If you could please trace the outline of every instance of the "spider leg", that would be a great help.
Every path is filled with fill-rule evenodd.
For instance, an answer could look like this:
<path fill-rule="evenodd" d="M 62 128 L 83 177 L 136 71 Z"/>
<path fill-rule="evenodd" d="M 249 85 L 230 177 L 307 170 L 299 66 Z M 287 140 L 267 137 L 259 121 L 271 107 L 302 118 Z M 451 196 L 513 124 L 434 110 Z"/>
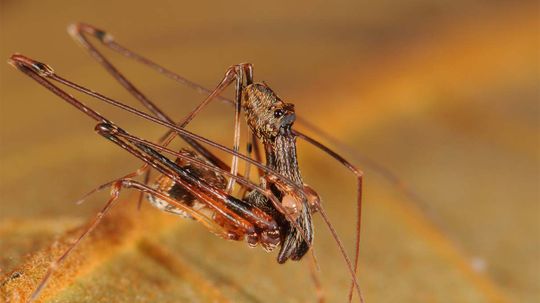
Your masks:
<path fill-rule="evenodd" d="M 262 164 L 262 159 L 259 148 L 257 139 L 253 133 L 248 128 L 248 141 L 246 145 L 246 155 L 251 158 L 253 153 L 255 155 L 255 160 Z M 246 179 L 250 179 L 251 170 L 251 166 L 249 162 L 246 162 L 244 170 L 244 176 Z M 239 196 L 244 199 L 249 189 L 244 186 L 240 189 Z M 258 175 L 257 176 L 259 179 L 263 172 L 259 169 L 257 171 Z"/>
<path fill-rule="evenodd" d="M 362 193 L 363 177 L 363 173 L 360 169 L 353 165 L 339 154 L 327 147 L 321 143 L 310 137 L 301 133 L 295 131 L 295 135 L 311 144 L 329 155 L 340 163 L 348 169 L 354 174 L 357 179 L 357 213 L 356 228 L 355 251 L 353 268 L 354 272 L 353 278 L 356 279 L 356 273 L 358 265 L 359 256 L 360 238 L 361 219 L 362 213 Z M 355 283 L 353 280 L 349 293 L 349 302 L 352 301 L 353 289 Z M 359 291 L 361 301 L 364 302 L 360 292 Z M 320 210 L 322 210 L 321 205 L 319 205 Z M 324 212 L 320 212 L 324 215 Z"/>
<path fill-rule="evenodd" d="M 119 178 L 117 178 L 102 184 L 99 186 L 93 189 L 87 193 L 74 203 L 78 204 L 81 204 L 90 196 L 95 193 L 103 190 L 109 187 L 115 182 L 124 179 L 130 179 L 135 178 L 141 175 L 148 170 L 149 166 L 146 163 L 143 165 L 138 169 Z M 142 199 L 139 199 L 138 204 L 138 209 L 140 209 L 140 204 L 142 201 Z M 139 197 L 142 197 L 142 193 L 141 196 Z M 147 184 L 147 182 L 144 183 Z"/>
<path fill-rule="evenodd" d="M 84 48 L 101 64 L 124 86 L 130 89 L 134 87 L 110 62 L 104 55 L 99 52 L 95 46 L 89 42 L 85 35 L 89 35 L 93 36 L 106 47 L 128 58 L 132 59 L 141 64 L 145 65 L 166 77 L 189 87 L 204 95 L 212 94 L 212 90 L 205 88 L 158 64 L 126 48 L 115 41 L 114 37 L 105 31 L 88 24 L 80 23 L 76 23 L 68 26 L 68 33 Z M 153 107 L 152 112 L 156 114 L 160 112 L 162 117 L 166 117 L 166 114 L 164 113 L 151 102 L 147 108 Z M 229 103 L 233 103 L 233 101 L 218 95 L 216 98 Z M 252 81 L 251 73 L 247 72 L 248 76 L 247 81 Z M 140 102 L 150 101 L 146 98 Z"/>
<path fill-rule="evenodd" d="M 320 279 L 320 273 L 318 267 L 317 261 L 315 257 L 313 250 L 309 257 L 309 261 L 308 268 L 309 266 L 310 275 L 312 279 L 318 303 L 324 303 L 326 302 L 324 289 Z"/>
<path fill-rule="evenodd" d="M 107 213 L 117 204 L 120 193 L 123 189 L 134 189 L 149 195 L 151 195 L 168 202 L 171 205 L 188 213 L 196 220 L 204 225 L 211 232 L 223 238 L 242 237 L 243 233 L 247 232 L 244 226 L 235 226 L 234 222 L 227 222 L 230 226 L 234 226 L 234 230 L 226 230 L 204 214 L 190 208 L 180 202 L 175 200 L 161 192 L 149 187 L 146 185 L 131 179 L 121 179 L 113 182 L 110 186 L 110 197 L 104 207 L 100 210 L 82 233 L 64 252 L 64 253 L 50 264 L 45 275 L 41 280 L 31 295 L 27 302 L 31 302 L 35 300 L 46 286 L 51 277 L 61 264 L 70 254 L 96 227 Z"/>

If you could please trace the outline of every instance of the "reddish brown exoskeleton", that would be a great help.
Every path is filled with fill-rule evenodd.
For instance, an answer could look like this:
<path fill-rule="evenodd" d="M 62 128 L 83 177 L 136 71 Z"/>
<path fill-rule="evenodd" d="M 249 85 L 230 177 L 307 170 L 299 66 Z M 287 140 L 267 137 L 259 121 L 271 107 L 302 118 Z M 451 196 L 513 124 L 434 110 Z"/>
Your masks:
<path fill-rule="evenodd" d="M 265 83 L 254 83 L 252 64 L 234 65 L 227 70 L 223 79 L 212 92 L 121 46 L 106 32 L 85 24 L 76 24 L 69 27 L 69 33 L 135 97 L 153 114 L 147 114 L 63 78 L 57 74 L 47 65 L 18 54 L 11 56 L 9 63 L 96 121 L 96 132 L 144 162 L 144 166 L 120 179 L 104 184 L 93 191 L 110 187 L 112 196 L 87 229 L 69 249 L 51 265 L 47 273 L 28 300 L 34 300 L 45 286 L 50 277 L 61 263 L 86 235 L 92 231 L 102 218 L 115 204 L 122 189 L 130 188 L 140 191 L 152 205 L 161 210 L 199 221 L 211 231 L 221 237 L 230 240 L 245 240 L 251 246 L 259 245 L 267 251 L 280 247 L 277 257 L 278 264 L 290 260 L 300 260 L 312 248 L 313 240 L 312 214 L 319 212 L 324 219 L 339 247 L 352 279 L 352 287 L 348 297 L 350 302 L 354 288 L 363 302 L 362 294 L 356 278 L 358 260 L 361 205 L 362 172 L 335 152 L 308 136 L 292 129 L 296 116 L 293 104 L 284 102 Z M 358 211 L 356 245 L 354 260 L 349 259 L 321 204 L 317 193 L 304 182 L 300 173 L 296 153 L 296 142 L 298 138 L 305 140 L 330 155 L 353 172 L 358 179 L 357 205 Z M 148 66 L 162 74 L 208 95 L 204 101 L 179 123 L 172 120 L 129 81 L 90 43 L 87 36 L 95 37 L 108 48 Z M 168 128 L 168 132 L 156 144 L 130 134 L 119 126 L 85 105 L 52 83 L 59 83 Z M 183 129 L 203 107 L 216 98 L 231 102 L 235 108 L 235 122 L 234 143 L 231 149 Z M 247 157 L 239 152 L 241 113 L 243 112 L 251 132 Z M 238 160 L 244 161 L 258 168 L 260 184 L 250 182 L 249 169 L 242 176 L 238 171 Z M 232 155 L 232 162 L 229 166 L 200 143 L 205 144 Z M 192 148 L 175 151 L 166 147 L 178 135 L 189 144 Z M 235 88 L 235 100 L 229 100 L 219 96 L 224 89 L 233 84 Z M 149 184 L 149 173 L 151 168 L 161 173 L 156 181 Z M 133 178 L 145 173 L 145 182 L 139 182 Z M 265 163 L 263 164 L 259 143 L 264 147 Z M 234 194 L 235 183 L 240 184 L 241 190 Z M 173 161 L 165 155 L 174 156 Z"/>

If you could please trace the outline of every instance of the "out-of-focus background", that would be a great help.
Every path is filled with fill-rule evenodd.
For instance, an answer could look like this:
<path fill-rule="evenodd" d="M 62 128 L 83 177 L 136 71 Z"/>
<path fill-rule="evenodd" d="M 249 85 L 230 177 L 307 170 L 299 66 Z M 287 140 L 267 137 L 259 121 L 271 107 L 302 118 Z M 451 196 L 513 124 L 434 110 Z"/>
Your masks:
<path fill-rule="evenodd" d="M 359 279 L 367 302 L 539 302 L 540 294 L 539 37 L 539 7 L 537 1 L 303 1 L 284 3 L 244 1 L 154 1 L 150 3 L 99 1 L 4 1 L 0 2 L 0 58 L 5 61 L 15 51 L 50 64 L 58 74 L 117 99 L 138 105 L 103 69 L 69 38 L 64 28 L 74 21 L 86 22 L 107 30 L 122 44 L 209 88 L 215 86 L 228 66 L 242 62 L 254 63 L 256 81 L 266 81 L 283 99 L 296 104 L 297 114 L 351 148 L 339 148 L 333 140 L 298 123 L 297 127 L 329 144 L 364 169 L 366 176 Z M 3 299 L 18 302 L 17 292 L 28 295 L 24 268 L 33 252 L 45 248 L 67 231 L 87 221 L 103 204 L 107 194 L 98 195 L 79 207 L 71 203 L 95 186 L 139 167 L 139 162 L 93 133 L 94 123 L 8 65 L 0 63 L 0 274 Z M 145 217 L 171 221 L 171 216 L 155 212 L 130 222 L 144 231 L 121 234 L 103 247 L 90 243 L 111 234 L 104 232 L 88 241 L 87 251 L 122 247 L 109 254 L 80 254 L 79 266 L 71 278 L 55 283 L 43 296 L 51 302 L 203 302 L 212 300 L 222 302 L 314 302 L 316 295 L 309 277 L 309 267 L 301 263 L 278 265 L 272 255 L 213 237 L 198 224 L 182 220 L 177 224 L 146 223 Z M 355 179 L 345 169 L 307 144 L 299 143 L 299 157 L 306 182 L 317 189 L 350 254 L 354 237 Z M 108 55 L 147 94 L 178 120 L 204 97 L 109 51 Z M 331 237 L 318 218 L 314 251 L 318 255 L 323 287 L 330 302 L 345 301 L 349 277 Z M 233 120 L 231 106 L 216 102 L 191 124 L 189 129 L 230 146 Z M 82 96 L 85 101 L 133 133 L 150 139 L 157 138 L 163 129 Z M 417 194 L 413 200 L 372 164 L 385 166 Z M 121 230 L 122 218 L 113 217 L 110 230 Z M 139 216 L 132 202 L 118 207 L 134 211 L 129 216 Z"/>

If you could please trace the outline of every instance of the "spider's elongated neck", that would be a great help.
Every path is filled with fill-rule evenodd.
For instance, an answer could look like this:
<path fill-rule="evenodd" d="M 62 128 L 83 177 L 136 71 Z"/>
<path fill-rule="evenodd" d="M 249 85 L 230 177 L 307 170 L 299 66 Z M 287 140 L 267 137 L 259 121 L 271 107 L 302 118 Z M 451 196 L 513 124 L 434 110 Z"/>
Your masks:
<path fill-rule="evenodd" d="M 282 132 L 272 140 L 268 140 L 264 142 L 266 154 L 267 166 L 275 170 L 279 173 L 285 176 L 301 187 L 303 183 L 298 164 L 296 150 L 296 136 L 289 130 L 286 131 Z"/>
<path fill-rule="evenodd" d="M 290 103 L 284 103 L 265 83 L 256 83 L 245 87 L 245 97 L 242 105 L 246 114 L 247 122 L 254 134 L 264 143 L 266 156 L 266 165 L 280 174 L 289 179 L 299 187 L 303 187 L 303 183 L 298 166 L 296 147 L 296 136 L 292 133 L 291 128 L 295 120 L 294 105 Z M 255 193 L 251 197 L 252 203 L 261 207 L 267 211 L 273 213 L 280 225 L 280 231 L 282 238 L 280 251 L 277 257 L 278 263 L 285 263 L 288 259 L 299 260 L 309 249 L 313 240 L 313 230 L 310 211 L 305 198 L 299 196 L 290 190 L 276 183 L 269 186 L 274 195 L 283 203 L 283 199 L 287 198 L 288 203 L 301 203 L 301 206 L 296 208 L 296 212 L 290 214 L 297 218 L 287 218 L 285 213 L 277 211 L 270 200 Z"/>
<path fill-rule="evenodd" d="M 296 150 L 296 136 L 288 129 L 280 132 L 273 140 L 264 140 L 267 162 L 267 166 L 288 178 L 299 186 L 304 186 L 298 165 Z M 296 220 L 296 226 L 302 230 L 300 231 L 289 223 L 285 224 L 284 234 L 285 236 L 279 253 L 277 259 L 278 263 L 284 263 L 287 259 L 298 260 L 308 251 L 313 239 L 313 229 L 311 219 L 311 215 L 305 201 L 303 201 L 304 206 L 300 211 Z"/>

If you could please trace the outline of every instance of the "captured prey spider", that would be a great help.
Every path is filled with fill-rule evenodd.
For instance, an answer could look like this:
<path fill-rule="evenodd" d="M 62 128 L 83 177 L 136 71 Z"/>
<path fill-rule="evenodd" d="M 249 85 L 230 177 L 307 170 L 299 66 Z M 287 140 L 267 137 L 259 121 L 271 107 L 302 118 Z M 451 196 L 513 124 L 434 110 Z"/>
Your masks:
<path fill-rule="evenodd" d="M 152 205 L 161 210 L 198 221 L 216 235 L 229 240 L 244 240 L 251 246 L 259 246 L 268 251 L 278 248 L 277 263 L 301 260 L 313 246 L 313 233 L 312 214 L 319 213 L 328 227 L 346 264 L 352 280 L 348 300 L 352 300 L 354 291 L 364 301 L 356 276 L 358 265 L 362 195 L 362 172 L 341 156 L 316 140 L 291 128 L 297 118 L 293 104 L 284 102 L 267 84 L 254 82 L 252 65 L 248 63 L 234 65 L 227 69 L 222 80 L 213 91 L 208 90 L 153 62 L 121 46 L 106 32 L 86 24 L 75 24 L 68 27 L 69 34 L 82 46 L 123 86 L 153 114 L 148 114 L 63 78 L 47 65 L 19 54 L 12 55 L 9 63 L 40 84 L 97 122 L 95 129 L 97 133 L 144 162 L 141 168 L 121 178 L 102 185 L 91 192 L 107 188 L 111 188 L 110 199 L 78 239 L 52 264 L 28 300 L 34 301 L 46 286 L 49 279 L 71 252 L 99 223 L 102 218 L 117 202 L 121 190 L 130 188 L 140 191 Z M 296 152 L 296 141 L 299 137 L 328 154 L 354 173 L 357 180 L 357 212 L 355 254 L 351 261 L 328 218 L 316 191 L 304 182 L 300 173 Z M 88 36 L 94 37 L 105 46 L 153 69 L 163 75 L 206 94 L 206 98 L 180 122 L 175 122 L 120 73 L 107 58 L 90 43 Z M 158 143 L 153 143 L 133 135 L 61 89 L 54 83 L 59 83 L 126 111 L 137 116 L 168 128 L 166 134 L 159 139 Z M 235 122 L 233 146 L 229 148 L 184 129 L 204 107 L 216 99 L 231 102 L 235 109 Z M 239 153 L 241 115 L 243 111 L 249 130 L 248 155 Z M 250 181 L 249 169 L 243 175 L 238 172 L 238 165 L 240 160 L 256 167 L 260 181 L 258 185 Z M 166 147 L 177 135 L 190 145 L 191 149 L 172 150 Z M 231 165 L 227 164 L 203 145 L 207 145 L 232 155 Z M 234 84 L 235 98 L 231 100 L 219 96 L 227 87 Z M 154 183 L 150 184 L 150 168 L 161 174 Z M 144 174 L 144 182 L 138 182 L 134 178 Z M 235 184 L 242 188 L 235 194 Z M 266 162 L 262 163 L 262 151 Z"/>

